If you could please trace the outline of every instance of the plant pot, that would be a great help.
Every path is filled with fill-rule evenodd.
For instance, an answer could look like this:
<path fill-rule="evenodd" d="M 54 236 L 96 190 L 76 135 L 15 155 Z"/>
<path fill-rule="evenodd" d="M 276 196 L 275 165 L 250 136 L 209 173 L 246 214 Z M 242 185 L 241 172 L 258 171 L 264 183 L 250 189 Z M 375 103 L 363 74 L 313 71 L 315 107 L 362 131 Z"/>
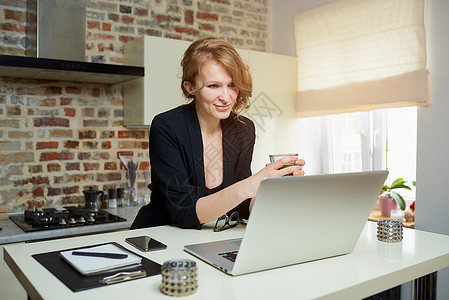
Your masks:
<path fill-rule="evenodd" d="M 398 209 L 398 206 L 394 198 L 388 197 L 379 196 L 379 205 L 382 217 L 390 217 L 390 213 L 392 209 Z"/>

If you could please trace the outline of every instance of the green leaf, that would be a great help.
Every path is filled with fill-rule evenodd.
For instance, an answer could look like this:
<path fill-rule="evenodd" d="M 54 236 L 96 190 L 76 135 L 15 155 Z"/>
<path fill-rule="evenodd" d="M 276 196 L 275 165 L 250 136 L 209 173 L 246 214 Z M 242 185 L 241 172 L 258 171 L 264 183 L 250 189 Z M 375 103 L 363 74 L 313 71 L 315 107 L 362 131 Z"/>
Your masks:
<path fill-rule="evenodd" d="M 405 201 L 402 197 L 402 196 L 397 193 L 398 192 L 391 191 L 391 193 L 393 197 L 399 206 L 401 210 L 405 210 L 406 209 L 406 205 Z"/>
<path fill-rule="evenodd" d="M 399 178 L 397 179 L 392 183 L 390 188 L 392 189 L 397 188 L 399 188 L 399 186 L 403 186 L 405 183 L 404 179 L 403 178 Z"/>
<path fill-rule="evenodd" d="M 400 184 L 402 185 L 396 185 L 393 187 L 391 187 L 391 189 L 395 189 L 402 188 L 409 190 L 410 190 L 412 189 L 408 186 L 404 184 Z"/>

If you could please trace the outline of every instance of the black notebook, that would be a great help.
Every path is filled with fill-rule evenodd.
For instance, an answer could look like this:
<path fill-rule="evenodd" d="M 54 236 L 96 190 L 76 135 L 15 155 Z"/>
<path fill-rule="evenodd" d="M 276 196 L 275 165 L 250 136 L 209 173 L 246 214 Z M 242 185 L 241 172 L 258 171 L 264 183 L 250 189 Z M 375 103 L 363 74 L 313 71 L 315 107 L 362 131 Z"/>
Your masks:
<path fill-rule="evenodd" d="M 104 278 L 111 276 L 123 271 L 130 272 L 145 271 L 145 275 L 140 277 L 147 277 L 160 274 L 161 265 L 130 251 L 119 244 L 114 242 L 113 242 L 96 245 L 92 245 L 81 248 L 66 249 L 62 250 L 32 255 L 32 257 L 38 261 L 42 265 L 69 288 L 75 292 L 89 289 L 109 285 L 106 283 L 102 282 Z M 83 275 L 70 264 L 65 259 L 61 257 L 60 253 L 65 251 L 80 250 L 105 245 L 113 245 L 119 248 L 123 251 L 130 253 L 130 255 L 141 257 L 141 265 L 130 266 L 125 269 L 116 269 L 92 275 Z M 123 281 L 114 281 L 113 284 L 134 280 L 133 278 L 127 278 Z"/>

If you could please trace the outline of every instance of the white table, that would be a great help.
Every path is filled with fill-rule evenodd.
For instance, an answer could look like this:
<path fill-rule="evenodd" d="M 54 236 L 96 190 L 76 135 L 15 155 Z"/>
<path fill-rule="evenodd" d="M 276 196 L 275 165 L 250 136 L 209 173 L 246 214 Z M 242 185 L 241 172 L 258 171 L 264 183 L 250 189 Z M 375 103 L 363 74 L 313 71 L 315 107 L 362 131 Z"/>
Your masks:
<path fill-rule="evenodd" d="M 449 266 L 449 236 L 405 228 L 403 243 L 391 244 L 377 241 L 376 234 L 377 223 L 367 222 L 355 248 L 350 254 L 322 260 L 235 277 L 230 276 L 214 268 L 183 251 L 183 246 L 187 244 L 238 237 L 242 236 L 244 230 L 243 226 L 217 233 L 207 226 L 200 231 L 181 229 L 169 226 L 109 233 L 26 244 L 8 245 L 4 247 L 4 258 L 8 265 L 24 287 L 31 299 L 131 299 L 171 299 L 159 291 L 161 280 L 160 275 L 74 293 L 30 256 L 40 253 L 114 241 L 133 251 L 133 247 L 123 241 L 127 236 L 148 235 L 167 244 L 169 249 L 161 251 L 140 254 L 160 264 L 169 259 L 188 258 L 197 261 L 199 276 L 199 287 L 196 293 L 186 299 L 292 299 L 309 299 L 313 298 L 340 299 L 361 299 Z M 281 226 L 278 234 L 282 234 Z"/>

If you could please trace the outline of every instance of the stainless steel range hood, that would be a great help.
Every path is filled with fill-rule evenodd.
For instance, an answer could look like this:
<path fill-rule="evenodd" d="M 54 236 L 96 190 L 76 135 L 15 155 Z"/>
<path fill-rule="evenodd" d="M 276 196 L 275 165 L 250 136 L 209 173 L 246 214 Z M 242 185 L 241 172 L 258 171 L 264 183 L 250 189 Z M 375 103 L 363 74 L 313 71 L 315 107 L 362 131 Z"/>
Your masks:
<path fill-rule="evenodd" d="M 85 62 L 85 46 L 86 24 L 86 4 L 85 0 L 27 0 L 27 22 L 29 46 L 26 55 L 33 57 L 79 61 Z"/>
<path fill-rule="evenodd" d="M 144 67 L 118 65 L 99 63 L 91 63 L 85 62 L 86 11 L 85 0 L 27 0 L 27 28 L 29 44 L 25 56 L 0 55 L 0 77 L 13 77 L 80 82 L 112 84 L 118 84 L 144 76 Z"/>

